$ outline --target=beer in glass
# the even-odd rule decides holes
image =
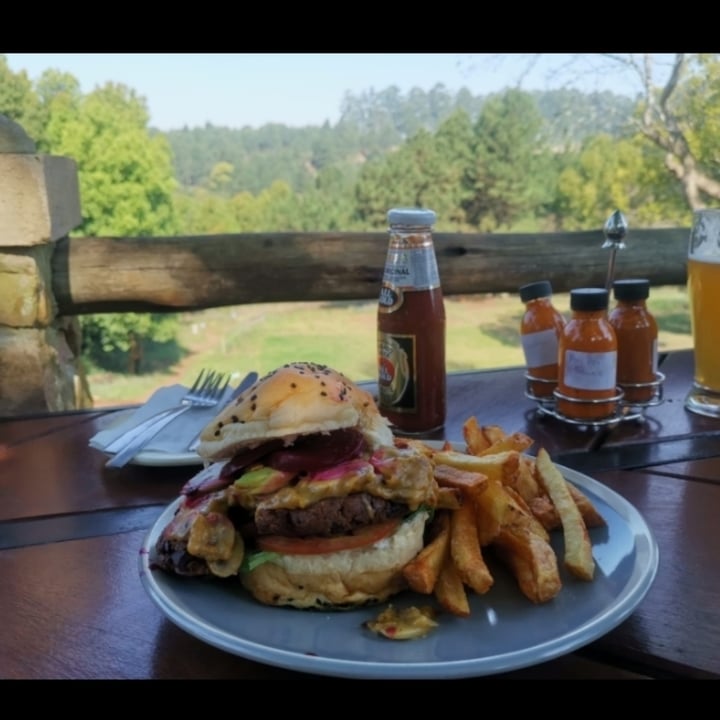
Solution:
[[[687,275],[695,362],[693,385],[685,400],[685,407],[692,412],[707,416],[720,418],[720,209],[705,209],[694,212],[689,242]]]

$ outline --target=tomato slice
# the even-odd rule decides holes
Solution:
[[[393,534],[399,526],[402,520],[397,517],[386,521],[363,528],[352,534],[332,537],[320,537],[296,538],[273,535],[257,537],[257,545],[260,550],[292,555],[293,554],[303,555],[333,553],[339,551],[356,549],[371,545]]]

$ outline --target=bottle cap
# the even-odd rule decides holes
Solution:
[[[570,291],[570,308],[574,311],[593,311],[604,310],[608,308],[609,294],[605,288],[581,288]]]
[[[525,284],[519,288],[519,292],[522,302],[528,302],[535,299],[546,297],[550,297],[552,294],[552,287],[550,282],[546,280]]]
[[[645,279],[637,279],[628,279],[616,280],[613,284],[614,296],[616,300],[624,301],[643,300],[649,298],[649,280]]]
[[[395,208],[388,211],[387,215],[388,223],[392,225],[429,226],[433,225],[436,220],[436,213],[432,210],[421,208]]]

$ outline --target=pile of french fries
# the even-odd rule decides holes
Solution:
[[[430,528],[430,536],[423,549],[403,570],[410,589],[423,594],[433,594],[442,608],[454,615],[464,617],[470,614],[468,590],[484,595],[494,585],[494,579],[486,563],[486,555],[492,552],[513,574],[522,593],[535,604],[549,601],[559,593],[562,586],[557,556],[549,541],[552,530],[562,531],[564,539],[564,565],[573,576],[585,581],[592,581],[595,568],[588,528],[605,525],[605,521],[589,499],[579,489],[567,482],[544,448],[540,448],[534,458],[525,452],[535,443],[529,436],[518,432],[509,434],[497,425],[480,426],[476,417],[471,417],[462,425],[467,452],[457,452],[449,442],[438,450],[419,440],[403,441],[429,456],[440,489],[438,506]]]

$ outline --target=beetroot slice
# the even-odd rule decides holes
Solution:
[[[265,464],[275,469],[291,472],[315,472],[352,459],[361,453],[365,447],[365,440],[361,433],[353,428],[335,430],[327,434],[313,434],[299,438],[293,445],[273,452],[264,460]]]
[[[189,496],[200,495],[224,488],[231,483],[244,468],[261,461],[266,465],[277,470],[296,473],[307,472],[311,473],[329,468],[357,457],[366,447],[363,435],[353,427],[324,434],[317,433],[299,437],[292,446],[284,447],[282,439],[274,439],[261,444],[255,448],[242,450],[237,453],[228,462],[216,462],[201,470],[186,482],[180,493]]]

